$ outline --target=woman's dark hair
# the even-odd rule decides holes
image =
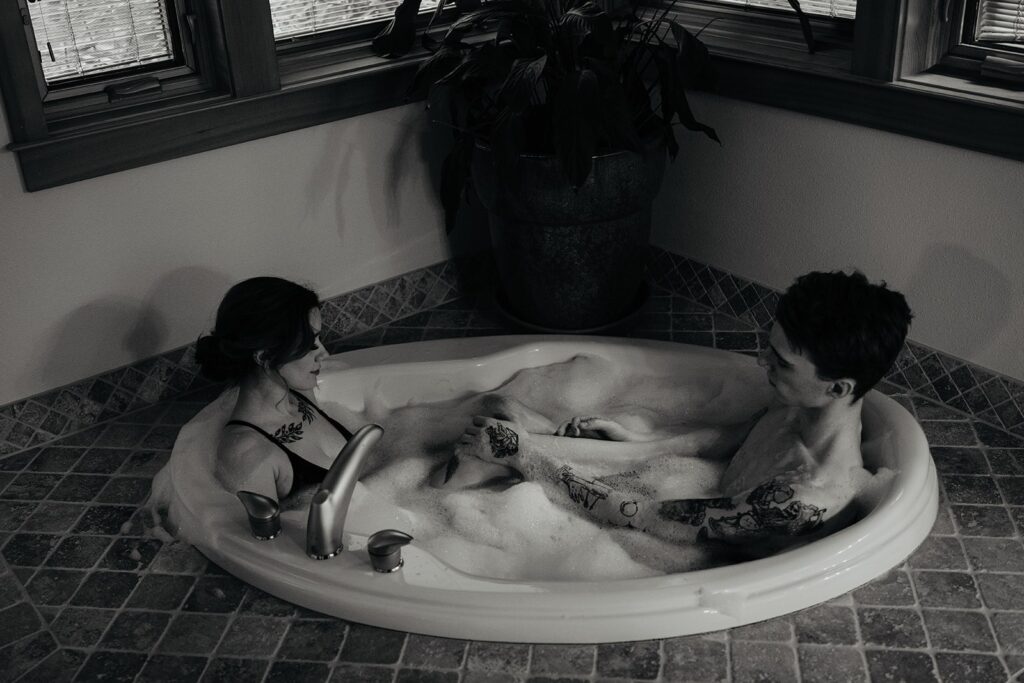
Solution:
[[[776,311],[776,318],[794,349],[807,355],[814,364],[819,378],[829,380],[848,378],[855,380],[853,399],[858,400],[883,377],[895,361],[902,348],[912,317],[911,311],[903,295],[887,288],[885,283],[871,285],[862,273],[855,271],[851,274],[840,272],[812,272],[798,278],[780,298]]]
[[[237,381],[259,366],[254,357],[257,352],[264,351],[264,361],[272,368],[279,367],[306,354],[312,347],[316,336],[309,322],[309,311],[319,306],[319,299],[315,292],[301,285],[277,277],[255,277],[241,282],[231,287],[218,307],[214,329],[211,334],[199,337],[196,346],[196,359],[204,376],[215,381]]]

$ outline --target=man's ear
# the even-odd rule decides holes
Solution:
[[[831,381],[827,390],[827,394],[832,398],[837,399],[844,398],[852,395],[856,384],[854,380],[846,378],[847,379],[839,379]]]

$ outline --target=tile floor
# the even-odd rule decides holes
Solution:
[[[317,614],[273,598],[230,577],[183,543],[163,543],[145,534],[144,502],[152,476],[166,461],[179,428],[213,396],[211,389],[156,404],[41,447],[15,453],[0,460],[0,680],[218,681],[329,681],[485,683],[536,681],[936,681],[980,683],[1010,681],[1024,666],[1024,440],[922,396],[888,384],[883,388],[916,414],[931,442],[943,492],[938,520],[929,538],[902,566],[836,600],[771,621],[702,636],[643,642],[572,646],[466,642],[377,629]],[[659,291],[649,302],[633,335],[754,352],[764,337],[755,327],[684,298]],[[483,295],[458,300],[333,345],[333,352],[361,346],[509,331]]]

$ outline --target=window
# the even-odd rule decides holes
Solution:
[[[374,54],[370,42],[390,18],[396,0],[6,0],[0,3],[0,86],[25,188],[31,191],[402,104],[412,77],[425,52],[385,61]],[[720,67],[719,94],[917,136],[1024,160],[1024,88],[1006,80],[1023,62],[1019,0],[801,0],[814,32],[816,52],[809,54],[799,22],[787,11],[788,0],[641,0],[650,12],[667,11],[706,42]],[[427,24],[433,3],[422,0],[422,25]]]

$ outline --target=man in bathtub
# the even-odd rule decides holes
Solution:
[[[490,415],[475,416],[455,447],[455,455],[442,473],[446,487],[475,485],[511,468],[528,481],[539,482],[553,499],[612,525],[635,528],[668,541],[723,543],[753,555],[765,554],[845,526],[854,514],[853,502],[875,477],[864,468],[860,450],[862,396],[882,378],[901,350],[912,316],[903,295],[869,282],[861,273],[813,272],[798,278],[780,299],[767,345],[757,360],[768,382],[750,382],[749,396],[763,408],[740,423],[679,429],[651,428],[642,415],[578,416],[556,425],[522,405],[500,401]],[[700,397],[711,411],[722,398],[713,394]]]

